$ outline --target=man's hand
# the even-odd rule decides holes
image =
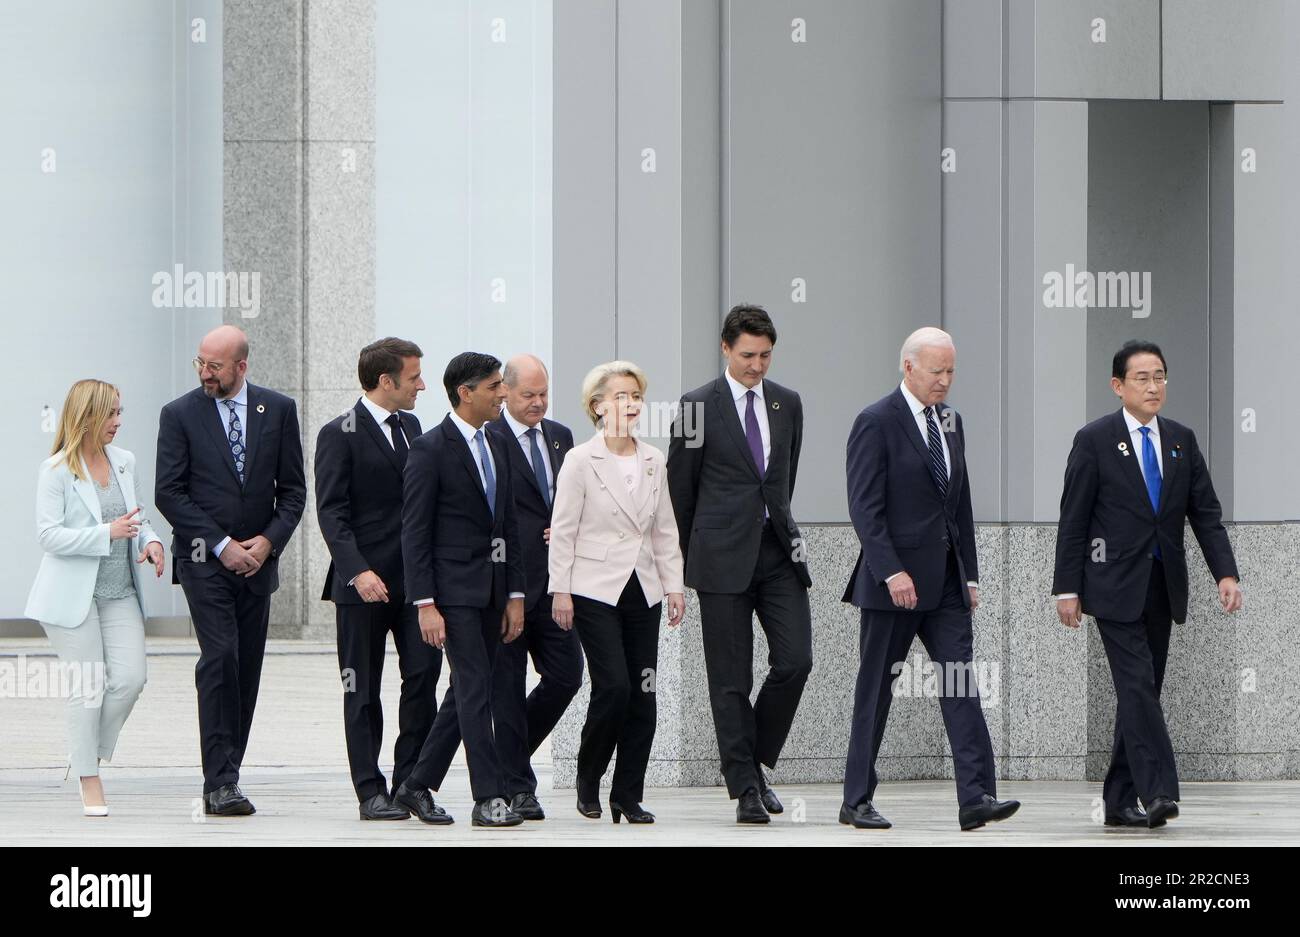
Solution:
[[[1076,628],[1081,624],[1082,617],[1079,597],[1058,599],[1056,603],[1059,621],[1067,627]]]
[[[1244,602],[1244,596],[1238,581],[1233,577],[1225,577],[1218,582],[1219,599],[1224,612],[1231,613],[1241,608]]]
[[[502,617],[501,632],[504,643],[509,643],[515,640],[522,633],[524,626],[524,598],[510,598]]]
[[[259,569],[271,555],[272,547],[271,541],[261,534],[257,536],[241,542],[241,546],[253,556],[257,563]]]
[[[896,606],[910,610],[915,608],[917,604],[917,596],[913,582],[909,574],[904,571],[893,577],[887,584],[892,600]]]
[[[367,603],[378,602],[388,603],[390,597],[385,584],[379,576],[371,570],[366,570],[356,577],[353,584],[361,598]]]
[[[256,573],[260,568],[260,563],[241,543],[232,539],[222,550],[219,557],[220,561],[225,568],[239,575],[250,576]]]
[[[434,604],[419,606],[418,617],[422,640],[440,650],[444,650],[446,635],[446,626],[442,615]]]
[[[156,578],[160,578],[163,574],[165,565],[165,553],[161,544],[157,541],[152,541],[147,545],[138,558],[137,563],[143,563],[147,561],[152,563],[156,572]]]
[[[669,612],[669,618],[668,623],[669,627],[675,627],[681,624],[684,616],[685,606],[684,597],[684,593],[669,593],[667,597]]]
[[[549,527],[543,530],[543,536],[544,542],[549,546],[551,535],[551,528]]]
[[[978,587],[974,586],[968,586],[971,609],[973,611],[978,608],[980,603],[979,596]]]
[[[571,630],[573,626],[574,609],[571,594],[565,593],[553,593],[552,598],[552,618],[560,629],[567,631]]]

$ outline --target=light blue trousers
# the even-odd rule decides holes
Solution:
[[[93,600],[87,618],[76,628],[66,628],[42,623],[64,671],[61,678],[66,693],[70,748],[70,773],[76,777],[98,776],[98,759],[111,760],[119,734],[146,682],[146,660],[143,622],[137,598],[133,595],[123,599]]]

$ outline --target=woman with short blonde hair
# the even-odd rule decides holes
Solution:
[[[108,811],[99,777],[99,760],[111,760],[120,731],[144,685],[146,668],[141,563],[150,562],[161,577],[165,561],[162,543],[141,515],[142,499],[133,454],[112,444],[121,425],[122,407],[117,387],[89,378],[74,383],[65,400],[51,456],[39,466],[36,508],[38,538],[44,554],[28,598],[25,615],[40,622],[68,675],[69,771],[79,775],[84,814],[105,817]]]
[[[617,749],[609,803],[614,822],[652,823],[655,816],[641,806],[645,774],[656,728],[655,675],[662,605],[667,599],[670,627],[680,624],[684,613],[683,560],[660,449],[637,440],[634,428],[644,403],[647,380],[640,368],[628,361],[612,361],[593,368],[582,383],[583,407],[598,429],[593,439],[570,449],[557,476],[548,555],[552,616],[561,629],[577,628],[591,678],[591,695],[577,759],[577,810],[588,818],[600,818],[599,782]]]

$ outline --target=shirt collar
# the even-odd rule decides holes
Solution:
[[[450,417],[460,431],[467,443],[472,443],[475,436],[478,430],[470,425],[453,410],[448,412]]]
[[[760,380],[753,388],[749,388],[744,385],[732,377],[728,371],[724,371],[724,375],[730,387],[733,398],[733,400],[738,401],[742,399],[748,391],[752,389],[760,403],[764,402],[763,381]]]
[[[515,419],[510,413],[507,407],[503,406],[501,414],[506,423],[517,440],[522,440],[525,433],[531,428]],[[539,422],[537,429],[541,430]]]
[[[360,401],[370,413],[375,420],[381,427],[385,425],[387,420],[391,414],[384,408],[372,401],[368,396],[362,395]]]
[[[926,409],[926,405],[919,401],[910,391],[904,382],[900,382],[900,389],[914,416],[921,414]]]
[[[248,383],[245,379],[238,393],[232,398],[218,399],[218,404],[225,404],[227,400],[233,400],[238,407],[246,408],[248,395]]]
[[[1143,424],[1130,414],[1126,408],[1122,408],[1122,413],[1128,430],[1131,435],[1139,431]],[[1150,436],[1159,439],[1160,433],[1158,426],[1158,417],[1153,417],[1147,425],[1150,429]]]

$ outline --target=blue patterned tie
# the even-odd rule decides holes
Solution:
[[[929,455],[931,471],[942,500],[946,500],[948,485],[947,467],[944,458],[941,439],[933,413],[933,408],[927,406],[924,411],[926,417]]]
[[[549,483],[537,440],[539,432],[537,428],[533,427],[527,431],[530,441],[530,456],[533,470],[547,507],[551,507],[552,501]]]
[[[495,502],[496,484],[491,462],[485,446],[483,432],[481,427],[474,436],[479,451],[480,459],[485,479],[485,491],[491,515],[495,516]]]
[[[244,471],[246,454],[242,426],[237,413],[235,400],[224,401],[229,410],[230,416],[228,431],[228,439],[240,483],[243,485],[245,481]]]
[[[1138,427],[1143,437],[1143,461],[1145,481],[1151,503],[1154,511],[1158,514],[1162,483],[1159,464],[1153,444],[1151,440],[1149,426]],[[1157,542],[1153,554],[1157,559],[1162,556]]]

